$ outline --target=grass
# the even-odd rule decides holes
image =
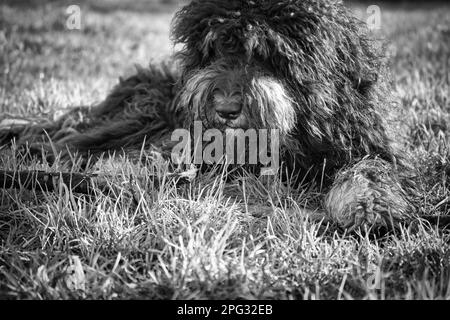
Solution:
[[[178,186],[172,181],[163,179],[168,165],[159,159],[146,164],[134,164],[125,159],[107,159],[93,169],[114,174],[109,180],[113,192],[92,197],[72,193],[63,185],[54,194],[15,190],[0,190],[0,297],[11,299],[124,299],[135,298],[158,299],[443,299],[450,299],[450,234],[425,224],[406,227],[382,239],[371,239],[363,235],[342,233],[334,227],[312,220],[305,208],[321,198],[309,190],[291,190],[277,181],[263,181],[248,176],[234,185],[225,185],[219,175],[204,176],[190,185]],[[133,72],[133,63],[142,65],[168,57],[174,49],[170,43],[168,29],[173,10],[170,6],[157,6],[152,2],[80,1],[82,10],[82,30],[70,30],[65,27],[67,2],[6,1],[0,4],[0,113],[30,117],[39,116],[74,106],[91,104],[101,100],[119,77]],[[422,214],[446,214],[449,208],[450,191],[448,187],[450,127],[449,110],[450,8],[445,6],[419,6],[413,4],[400,7],[382,5],[382,29],[377,33],[391,41],[386,50],[390,56],[393,86],[405,115],[407,147],[414,155],[424,172],[423,192],[420,196]],[[4,170],[42,169],[47,171],[74,170],[57,161],[53,166],[23,159],[13,149],[0,151],[0,168]],[[158,189],[149,177],[155,174],[162,180]],[[360,16],[366,8],[357,5]]]

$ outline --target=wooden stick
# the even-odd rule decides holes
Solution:
[[[0,171],[0,188],[5,189],[20,189],[44,191],[52,192],[58,189],[59,181],[61,181],[69,187],[74,192],[84,194],[92,194],[93,192],[94,181],[100,190],[107,188],[107,184],[104,178],[102,178],[97,175],[93,175],[74,173],[61,173],[63,172],[52,173],[41,171]]]
[[[94,174],[69,173],[57,172],[52,173],[41,171],[6,171],[0,170],[0,189],[17,189],[34,190],[48,192],[53,192],[58,190],[59,183],[60,181],[69,187],[72,192],[89,195],[93,194],[95,189],[99,189],[102,191],[110,190],[110,186],[106,180],[107,176],[102,176]],[[172,179],[176,179],[178,185],[189,183],[192,181],[192,177],[187,175],[175,173],[171,173],[167,176]],[[159,178],[152,175],[154,185],[159,188]]]

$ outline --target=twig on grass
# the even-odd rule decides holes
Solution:
[[[111,189],[106,175],[74,173],[54,172],[53,173],[41,171],[8,171],[0,170],[0,189],[21,189],[38,191],[51,192],[58,190],[59,183],[61,182],[68,186],[71,192],[89,195],[94,194],[95,189],[103,191]],[[193,177],[182,173],[169,173],[168,177],[175,180],[178,185],[191,183]],[[160,183],[158,176],[152,176],[154,185],[158,188]]]
[[[74,193],[89,194],[93,193],[94,180],[98,190],[107,189],[108,185],[105,179],[97,175],[91,174],[70,173],[56,172],[51,173],[42,171],[0,171],[0,188],[5,189],[20,189],[42,191],[52,192],[58,190],[58,186],[60,181],[68,186]]]

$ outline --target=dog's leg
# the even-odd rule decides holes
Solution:
[[[325,207],[328,215],[341,226],[349,230],[366,229],[370,230],[384,228],[390,229],[394,228],[403,221],[408,221],[412,214],[413,209],[410,205],[407,199],[406,194],[402,187],[393,165],[379,159],[364,159],[349,168],[343,170],[338,173],[332,186],[325,198]]]

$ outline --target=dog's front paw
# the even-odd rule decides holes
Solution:
[[[341,226],[349,230],[364,229],[371,230],[383,228],[391,229],[396,227],[400,223],[407,220],[411,215],[412,209],[407,200],[406,195],[402,188],[389,164],[379,160],[363,160],[356,165],[338,174],[336,179],[331,189],[328,193],[325,199],[325,207],[328,215]]]

